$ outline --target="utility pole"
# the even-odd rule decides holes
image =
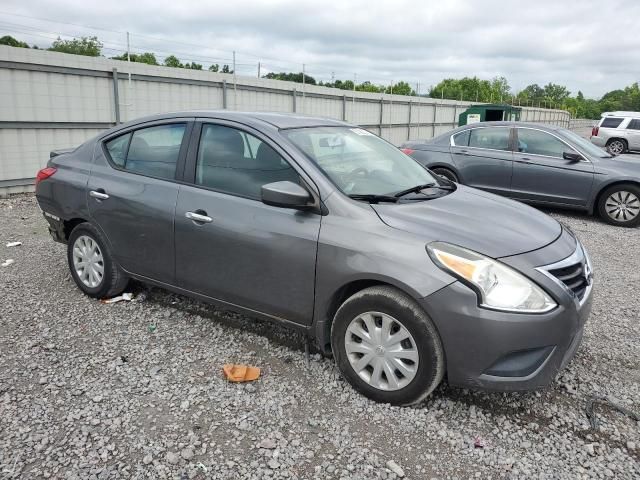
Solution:
[[[237,110],[237,86],[236,65],[236,53],[234,49],[233,54],[233,72],[234,92],[234,110]]]
[[[258,62],[258,64],[257,77],[260,78],[261,76],[261,62]]]
[[[304,115],[305,107],[305,64],[303,64],[302,67],[302,112]]]
[[[355,116],[355,95],[356,89],[357,75],[355,72],[354,75],[353,88],[352,107],[352,116],[351,121],[354,122]]]
[[[126,34],[127,44],[127,51],[128,73],[128,106],[131,106],[133,104],[132,97],[132,77],[131,73],[130,54],[130,34],[127,30]],[[129,114],[126,116],[129,117]]]

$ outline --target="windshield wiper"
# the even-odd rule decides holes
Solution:
[[[408,194],[413,193],[417,193],[427,188],[436,188],[444,190],[454,190],[454,186],[442,185],[435,183],[429,183],[427,184],[423,184],[412,187],[398,192],[394,194],[394,197],[399,198]]]
[[[388,195],[366,194],[350,194],[349,197],[355,200],[360,200],[367,201],[370,203],[388,202],[392,203],[396,203],[399,199],[397,197]]]

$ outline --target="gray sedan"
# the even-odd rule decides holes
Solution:
[[[640,224],[640,161],[632,156],[623,155],[614,157],[573,132],[559,127],[515,122],[489,122],[464,126],[430,140],[406,142],[402,147],[403,151],[436,173],[450,180],[533,204],[583,210],[591,214],[598,212],[603,219],[614,225],[634,227]]]
[[[361,128],[338,121],[278,114],[203,111],[149,117],[112,128],[69,152],[55,154],[37,176],[36,195],[54,240],[67,244],[67,259],[73,280],[86,295],[99,298],[121,294],[131,278],[298,329],[326,353],[332,353],[344,377],[359,391],[379,402],[410,405],[427,397],[445,376],[451,385],[502,390],[532,389],[547,385],[570,360],[580,343],[592,300],[592,267],[587,253],[574,234],[548,216],[528,206],[439,178],[390,144]]]

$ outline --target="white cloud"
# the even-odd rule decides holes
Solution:
[[[640,37],[634,34],[640,14],[640,3],[635,0],[580,0],[576,1],[538,0],[534,2],[485,0],[452,0],[441,2],[418,0],[329,2],[297,0],[215,2],[143,0],[127,2],[108,2],[92,0],[33,0],[28,3],[12,0],[5,0],[0,10],[0,30],[45,46],[54,34],[87,35],[93,30],[67,24],[46,22],[6,14],[10,13],[132,33],[132,50],[155,50],[160,58],[172,53],[184,60],[193,60],[199,63],[230,63],[232,50],[236,50],[239,73],[255,74],[259,60],[264,70],[300,70],[304,62],[310,75],[327,80],[334,71],[337,78],[352,78],[356,72],[359,79],[381,83],[401,79],[421,83],[424,89],[446,77],[477,76],[488,78],[498,75],[506,75],[515,91],[531,83],[544,84],[550,82],[564,84],[574,93],[581,89],[587,96],[597,97],[610,90],[626,86],[640,78]],[[125,49],[124,34],[94,30],[105,43],[107,56]]]

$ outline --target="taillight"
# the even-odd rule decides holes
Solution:
[[[55,167],[47,167],[38,171],[36,176],[35,185],[38,185],[39,182],[48,178],[55,174],[57,170]]]
[[[400,150],[407,155],[410,155],[416,151],[414,149],[406,148],[401,148]]]
[[[599,131],[599,127],[597,126],[596,126],[592,128],[592,132],[591,136],[598,136]]]

